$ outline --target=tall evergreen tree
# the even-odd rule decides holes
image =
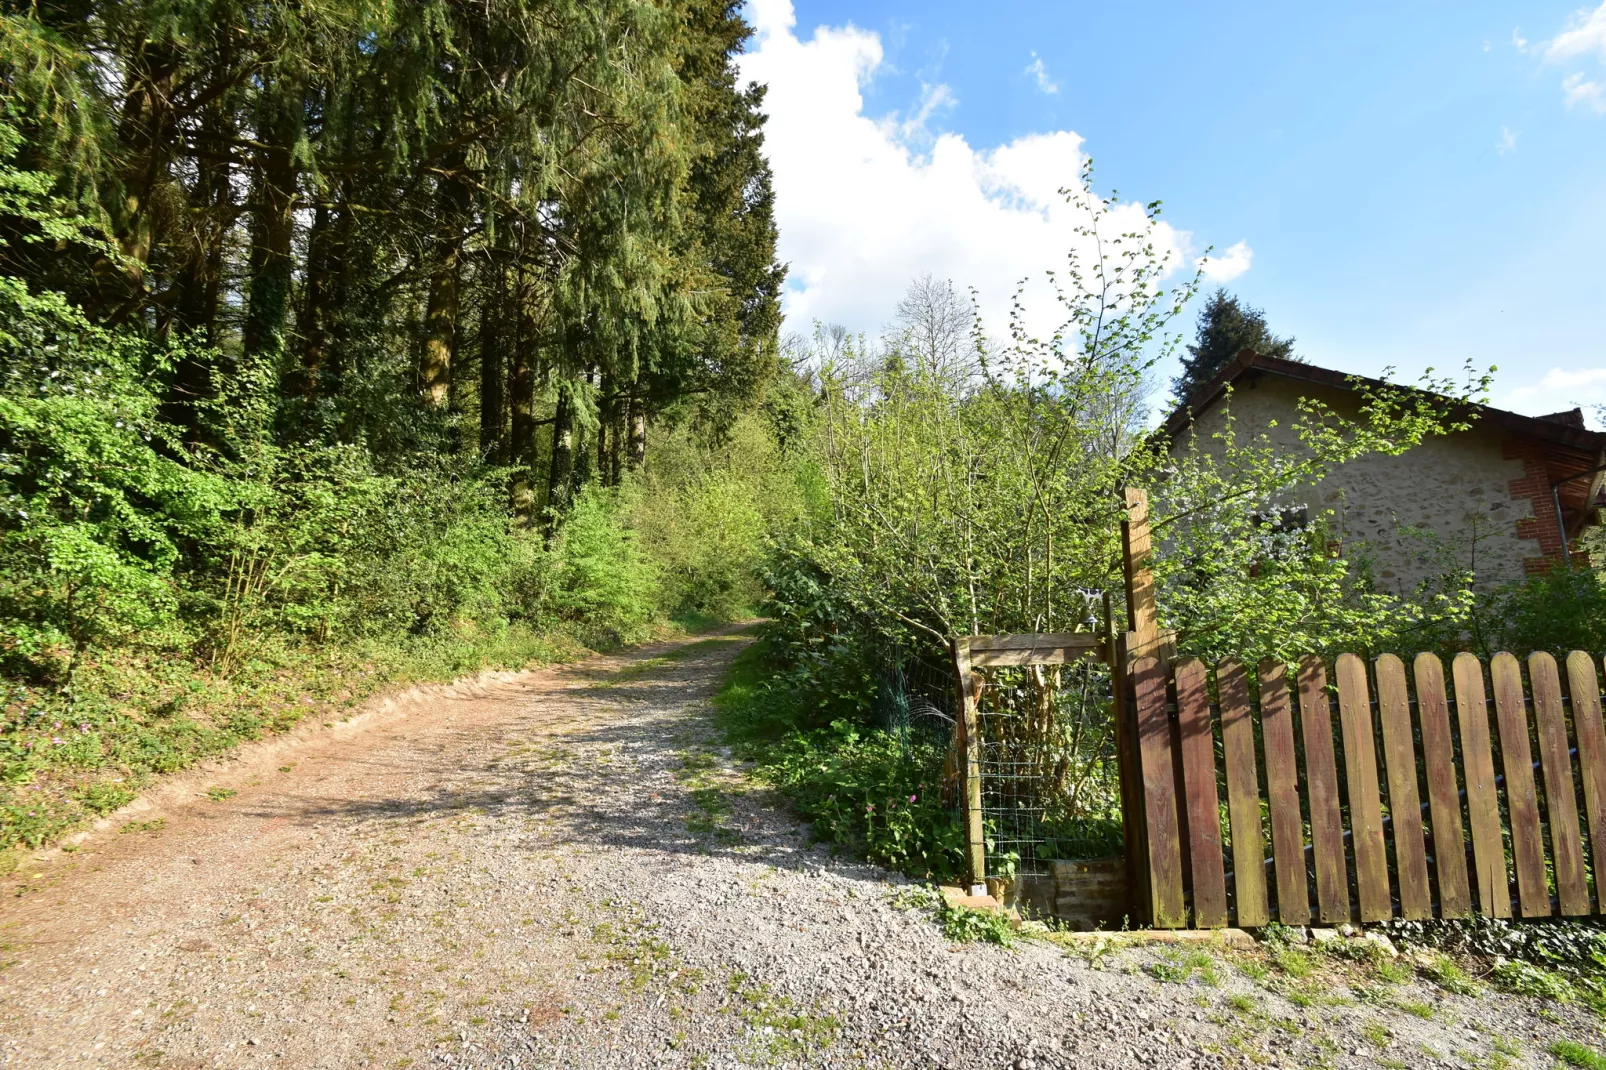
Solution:
[[[1198,316],[1195,342],[1187,347],[1187,354],[1182,360],[1182,373],[1173,382],[1173,390],[1178,400],[1185,402],[1246,348],[1264,356],[1297,360],[1293,352],[1294,338],[1277,338],[1268,328],[1263,311],[1242,304],[1239,299],[1219,287],[1208,299]]]

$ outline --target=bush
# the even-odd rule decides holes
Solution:
[[[641,636],[655,609],[657,577],[654,566],[641,549],[635,533],[623,524],[612,494],[590,486],[577,499],[561,529],[551,559],[552,574],[546,608],[560,620],[577,626],[583,635],[614,643],[627,642]]]
[[[864,729],[840,718],[823,728],[810,727],[815,712],[800,704],[786,677],[772,678],[774,650],[762,639],[739,656],[716,702],[722,727],[738,756],[756,763],[755,774],[778,789],[800,816],[812,822],[814,836],[865,859],[925,879],[948,879],[962,870],[964,835],[955,809],[943,801],[945,750],[877,729]]]
[[[1606,650],[1606,585],[1599,570],[1582,567],[1534,577],[1524,583],[1503,588],[1484,598],[1476,614],[1485,651],[1506,650],[1522,655],[1535,651],[1549,651],[1560,654],[1576,649],[1599,653]]]

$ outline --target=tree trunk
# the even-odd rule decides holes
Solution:
[[[480,376],[479,446],[482,457],[490,464],[499,465],[506,462],[504,419],[506,381],[504,364],[505,326],[508,314],[504,268],[493,249],[489,270],[491,277],[487,293],[481,306],[479,330]]]
[[[173,135],[174,116],[170,103],[177,78],[177,52],[171,45],[148,42],[131,64],[127,89],[118,123],[118,136],[127,165],[123,172],[123,210],[118,241],[126,260],[122,270],[130,288],[128,297],[138,304],[143,300],[144,279],[152,250],[157,239],[155,213],[158,188],[167,180],[172,148],[180,142]],[[126,300],[121,293],[115,300]]]
[[[534,408],[534,371],[531,347],[533,332],[527,329],[522,307],[522,284],[516,291],[515,303],[519,310],[514,318],[518,330],[511,349],[510,388],[511,423],[508,461],[514,468],[511,485],[511,502],[518,524],[526,529],[532,527],[535,520],[535,500],[533,470],[535,461]]]
[[[554,531],[559,520],[569,509],[571,502],[571,485],[575,455],[575,434],[573,400],[568,384],[560,383],[553,420],[553,434],[547,498],[546,521],[548,533]]]
[[[629,401],[628,418],[628,466],[631,471],[638,471],[645,463],[647,447],[647,424],[644,406],[639,398],[633,397]]]
[[[241,337],[245,354],[252,356],[282,351],[292,283],[292,245],[296,187],[298,170],[292,157],[298,117],[292,110],[301,94],[281,89],[276,98],[263,103],[268,116],[263,124],[266,144],[259,152],[249,262],[249,302]]]
[[[618,483],[610,466],[610,443],[617,437],[612,434],[612,414],[616,404],[609,398],[614,388],[612,376],[604,371],[599,391],[600,396],[595,446],[596,450],[595,464],[598,479],[605,486],[613,486]]]
[[[316,400],[322,389],[329,349],[330,296],[334,288],[333,273],[337,270],[332,248],[335,241],[328,205],[320,203],[315,210],[308,245],[306,277],[302,310],[298,322],[303,341],[300,365],[290,384],[293,392],[309,402]]]
[[[440,227],[436,243],[436,259],[431,275],[429,294],[424,323],[425,336],[419,369],[420,391],[428,408],[443,410],[448,407],[453,362],[457,349],[457,330],[460,305],[461,254],[468,193],[458,173],[459,161],[449,175],[441,178],[437,198]]]

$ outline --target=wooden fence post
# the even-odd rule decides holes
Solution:
[[[951,641],[958,691],[958,713],[956,725],[960,741],[960,758],[963,768],[963,821],[966,843],[966,874],[971,896],[986,894],[985,834],[983,820],[979,723],[976,692],[969,648],[969,639],[957,636]]]
[[[1111,661],[1115,708],[1118,774],[1120,778],[1128,887],[1132,907],[1139,921],[1154,922],[1157,911],[1150,862],[1148,799],[1144,787],[1143,755],[1139,740],[1132,667],[1142,657],[1155,657],[1164,675],[1176,653],[1173,635],[1159,630],[1154,583],[1147,564],[1152,547],[1146,490],[1127,487],[1123,493],[1125,510],[1121,524],[1123,573],[1128,627],[1113,645]]]

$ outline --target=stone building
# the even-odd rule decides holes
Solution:
[[[1537,418],[1483,406],[1467,406],[1470,429],[1432,438],[1398,456],[1366,456],[1346,464],[1288,504],[1297,518],[1332,510],[1341,548],[1352,553],[1363,542],[1379,585],[1402,593],[1443,570],[1446,559],[1473,570],[1480,588],[1509,583],[1558,567],[1570,552],[1575,563],[1588,563],[1578,543],[1606,505],[1606,433],[1588,430],[1578,408]],[[1273,444],[1299,447],[1294,428],[1301,397],[1320,401],[1342,416],[1355,416],[1362,401],[1356,386],[1382,383],[1308,364],[1259,356],[1247,350],[1168,417],[1163,426],[1174,451],[1189,448],[1192,435],[1203,450],[1231,416],[1240,442],[1264,433]]]

